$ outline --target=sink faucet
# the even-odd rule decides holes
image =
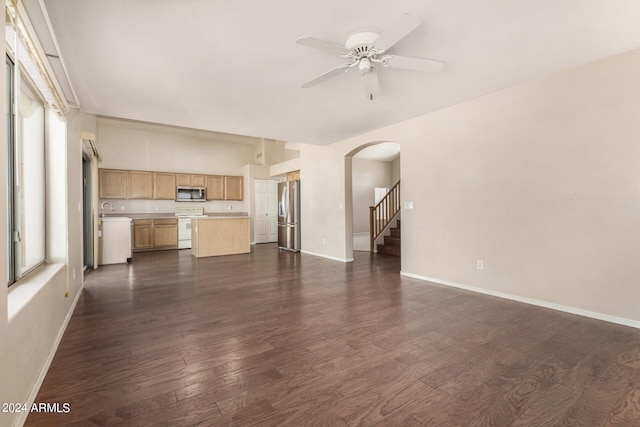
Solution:
[[[107,203],[110,207],[112,212],[113,210],[114,212],[114,208],[112,203],[108,201],[103,201],[101,205],[101,216],[103,219],[105,215],[104,208]]]

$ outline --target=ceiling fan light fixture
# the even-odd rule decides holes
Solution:
[[[371,61],[367,58],[362,58],[359,62],[358,66],[361,74],[363,76],[368,73],[372,71]]]

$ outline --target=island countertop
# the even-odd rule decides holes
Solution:
[[[245,216],[223,217],[192,217],[192,224],[191,228],[192,236],[192,255],[196,257],[203,257],[235,254],[250,253],[250,224],[249,217]]]

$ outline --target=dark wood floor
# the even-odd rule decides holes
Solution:
[[[64,414],[30,413],[26,426],[98,425],[239,426],[261,425],[392,426],[640,426],[640,330],[476,294],[399,276],[399,257],[355,253],[356,262],[344,264],[307,255],[279,251],[272,245],[257,245],[249,255],[194,259],[187,250],[137,254],[130,265],[105,266],[88,276],[85,289],[35,402],[70,403],[71,412]]]

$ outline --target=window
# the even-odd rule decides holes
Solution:
[[[45,261],[45,140],[44,136],[45,124],[45,109],[43,103],[26,81],[25,75],[18,71],[9,58],[7,64],[7,97],[9,152],[8,178],[10,195],[8,216],[9,230],[8,254],[9,264],[9,285],[41,264]]]
[[[14,139],[12,106],[13,94],[13,72],[14,64],[7,56],[6,63],[6,103],[7,143],[8,150],[7,157],[9,160],[7,170],[7,204],[8,208],[7,235],[7,245],[8,281],[9,284],[13,283],[15,279],[13,271],[13,245],[12,241],[13,223],[13,168],[13,143]]]

